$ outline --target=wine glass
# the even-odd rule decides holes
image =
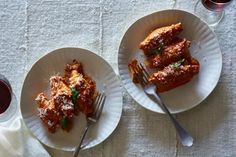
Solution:
[[[194,13],[206,22],[208,25],[213,27],[217,25],[222,19],[224,15],[224,8],[229,5],[229,3],[233,0],[198,0],[194,8]]]
[[[4,76],[0,74],[0,122],[4,122],[12,118],[16,112],[17,108],[16,98],[12,91],[11,85],[10,84],[8,80]]]

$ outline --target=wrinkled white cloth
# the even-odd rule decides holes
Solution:
[[[27,129],[23,122],[22,118],[18,117],[13,120],[12,121],[0,126],[0,157],[51,157],[38,140],[33,137]]]

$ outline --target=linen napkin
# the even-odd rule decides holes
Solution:
[[[51,157],[38,140],[33,137],[27,129],[23,122],[22,118],[19,115],[18,117],[11,121],[7,122],[4,126],[0,124],[0,157]]]

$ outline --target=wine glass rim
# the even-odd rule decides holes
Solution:
[[[215,4],[226,4],[231,2],[233,0],[229,0],[225,2],[217,2],[212,0],[208,0],[211,2]]]

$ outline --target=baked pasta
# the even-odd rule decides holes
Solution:
[[[192,79],[194,75],[198,74],[199,70],[199,64],[192,64],[194,65],[189,64],[185,64],[183,60],[181,60],[179,61],[174,63],[167,66],[162,70],[158,71],[154,73],[150,76],[149,81],[155,84],[158,92],[164,92],[179,86],[184,84],[188,82]]]
[[[149,81],[157,86],[157,92],[163,92],[168,91],[174,88],[184,84],[190,81],[195,75],[199,73],[200,65],[196,59],[192,57],[189,51],[190,44],[191,42],[184,38],[180,38],[177,36],[183,29],[181,22],[170,26],[166,26],[164,27],[158,28],[152,32],[139,44],[139,48],[142,49],[144,54],[145,54],[146,58],[144,62],[147,67],[153,69],[154,71],[150,76]],[[135,83],[139,83],[137,79],[138,75],[133,69],[138,66],[138,61],[135,59],[129,63],[128,67],[130,72],[132,76],[132,81]]]
[[[189,60],[191,59],[190,54],[188,49],[190,45],[190,41],[189,41],[185,39],[179,39],[179,38],[174,41],[168,47],[167,45],[163,51],[163,52],[158,53],[149,57],[145,60],[145,65],[150,68],[157,68],[161,70],[166,66],[181,59],[182,58],[186,58],[184,59]]]
[[[88,76],[83,72],[83,68],[81,63],[75,60],[74,59],[72,64],[67,64],[65,68],[64,76],[55,75],[50,78],[50,99],[43,93],[39,93],[35,99],[38,105],[39,116],[43,122],[48,128],[49,132],[54,133],[56,129],[61,127],[64,130],[68,131],[72,128],[73,124],[73,117],[79,115],[80,111],[86,115],[93,113],[94,109],[93,108],[93,103],[96,96],[96,83]]]
[[[139,44],[139,48],[142,49],[145,55],[148,56],[155,54],[157,51],[161,51],[165,46],[172,42],[173,39],[183,30],[182,25],[181,23],[177,23],[170,26],[167,26],[159,28],[156,29],[152,32]]]

